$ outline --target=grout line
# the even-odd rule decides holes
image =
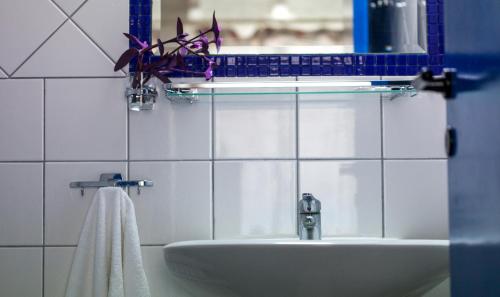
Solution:
[[[41,48],[50,40],[68,20],[69,19],[65,19],[47,38],[42,41],[38,47],[36,47],[34,51],[16,68],[15,69],[9,76],[9,77],[14,76],[17,71],[37,53],[40,49]]]
[[[210,128],[211,134],[211,190],[211,211],[212,227],[211,233],[212,240],[215,240],[215,160],[215,104],[215,98],[214,94],[215,90],[213,88],[211,91],[212,93],[211,97],[212,101],[211,104],[211,130]],[[214,81],[213,77],[211,81]]]
[[[258,161],[303,161],[308,162],[317,161],[378,161],[382,160],[387,161],[447,161],[448,159],[444,157],[440,158],[366,158],[298,158],[300,159],[292,158],[244,158],[222,159],[175,159],[153,160],[130,160],[126,159],[122,160],[45,160],[22,161],[14,160],[0,160],[0,163],[10,164],[13,163],[121,163],[125,162],[136,163],[163,162],[213,162],[211,161],[220,162],[228,162],[249,161],[247,162]]]
[[[8,71],[4,70],[0,65],[0,72],[2,72],[6,77],[4,78],[10,78],[10,75],[6,72]]]
[[[42,144],[43,156],[43,160],[44,160],[42,168],[42,242],[43,246],[42,251],[42,290],[41,295],[44,297],[45,295],[45,247],[46,237],[45,230],[46,214],[45,210],[46,200],[45,194],[46,172],[46,165],[45,161],[46,157],[46,100],[47,95],[46,80],[47,79],[43,79],[43,98],[42,113],[43,123],[42,121],[43,129]]]
[[[80,4],[80,6],[70,14],[68,14],[53,0],[48,0],[50,1],[61,10],[64,15],[69,19],[71,23],[77,27],[98,49],[114,64],[117,62],[100,46],[98,42],[97,42],[74,20],[71,18],[89,1],[87,0],[86,0]],[[127,75],[126,71],[120,70],[125,76]]]
[[[70,18],[70,22],[82,32],[99,50],[114,64],[116,64],[116,62],[100,45],[85,31],[83,29],[77,22]],[[126,74],[123,70],[120,70],[125,76]]]
[[[127,76],[42,76],[38,77],[34,76],[28,76],[24,77],[11,77],[10,79],[15,80],[19,80],[38,79],[122,79],[126,77]]]
[[[386,237],[385,230],[386,229],[385,222],[385,176],[384,178],[385,173],[384,169],[385,165],[384,160],[384,126],[383,97],[381,93],[380,95],[380,108],[380,120],[381,142],[381,198],[382,220],[382,237]]]
[[[67,14],[61,6],[53,0],[48,0],[51,2],[57,7],[58,7],[65,16],[69,18],[73,17],[89,0],[84,0],[71,14]]]
[[[26,161],[11,161],[5,160],[7,161],[1,161],[0,159],[0,164],[14,164],[18,163],[35,164],[42,164],[45,162],[42,160]]]
[[[28,245],[0,245],[0,249],[5,248],[42,248],[42,251],[45,246],[40,244],[41,245],[32,245],[26,244]],[[42,266],[43,264],[43,258],[42,260]]]
[[[52,38],[67,21],[77,12],[89,1],[87,0],[86,0],[79,5],[71,15],[68,15],[55,1],[51,0],[49,0],[66,18],[45,40],[20,64],[9,76],[13,76],[36,52],[44,45],[48,42],[48,40]]]
[[[295,144],[296,148],[295,149],[295,155],[296,177],[295,181],[296,185],[295,191],[296,190],[294,202],[295,206],[294,211],[295,209],[296,224],[295,222],[296,230],[296,235],[300,234],[299,233],[298,222],[299,218],[297,213],[298,201],[300,198],[300,162],[299,139],[300,134],[299,127],[300,123],[299,122],[299,97],[298,93],[295,96]],[[294,91],[298,92],[299,89],[297,86]],[[295,81],[298,81],[300,79],[297,77],[295,77]]]
[[[33,245],[28,244],[24,245],[0,245],[0,249],[5,248],[43,248],[41,249],[50,248],[76,248],[78,244],[61,244],[41,245]],[[170,243],[153,243],[151,244],[143,244],[139,245],[142,247],[146,247],[150,246],[155,247],[162,247]],[[42,262],[43,264],[43,259]]]

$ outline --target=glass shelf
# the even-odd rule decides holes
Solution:
[[[417,92],[413,86],[411,80],[398,80],[350,81],[293,81],[251,82],[213,82],[191,83],[175,83],[165,84],[164,88],[167,98],[172,101],[178,102],[185,101],[192,102],[197,101],[199,96],[258,96],[262,95],[295,94],[301,95],[352,94],[383,94],[385,98],[391,99],[401,96],[415,96]]]

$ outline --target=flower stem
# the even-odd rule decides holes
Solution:
[[[187,43],[189,43],[203,35],[204,35],[212,31],[212,29],[210,29],[206,31],[202,33],[201,33],[187,41]],[[159,43],[150,46],[142,50],[142,51],[146,52],[151,50],[159,46]],[[162,44],[173,43],[179,43],[178,40],[174,40],[176,41],[168,41],[162,42]],[[182,45],[172,51],[171,53],[174,53],[179,50],[182,46]]]

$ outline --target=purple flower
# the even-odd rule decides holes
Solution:
[[[183,46],[182,45],[179,49],[179,54],[182,56],[187,56],[188,52],[188,50]]]
[[[204,73],[205,77],[205,78],[207,81],[211,79],[213,76],[213,69],[210,67],[208,67]]]
[[[207,45],[209,44],[209,40],[207,36],[204,34],[200,36],[200,41],[205,44]]]
[[[205,77],[206,80],[210,80],[213,76],[213,66],[215,63],[214,61],[209,59],[208,62],[208,66],[204,73]]]
[[[165,83],[171,82],[168,76],[172,73],[181,72],[191,74],[202,75],[209,81],[214,75],[214,71],[216,64],[214,60],[210,58],[209,45],[214,43],[219,53],[223,40],[221,33],[221,29],[216,19],[214,11],[212,28],[199,34],[195,37],[188,40],[188,34],[184,32],[183,23],[179,17],[177,21],[177,36],[166,41],[158,39],[156,44],[150,46],[147,41],[142,41],[135,36],[124,32],[124,35],[130,40],[131,48],[124,52],[115,65],[115,72],[129,64],[135,63],[133,87],[139,87],[148,81],[153,75]],[[191,53],[194,56],[205,60],[207,67],[204,72],[192,71],[186,64],[184,58]],[[160,53],[159,59],[149,62],[149,57],[157,47]],[[166,51],[164,44],[173,43],[179,45],[174,51],[170,52]],[[207,37],[208,33],[213,33],[213,40]]]
[[[197,41],[199,40],[195,41],[194,41],[192,45],[191,44],[190,48],[196,51],[197,50],[201,49],[202,47],[202,41]]]
[[[135,36],[127,33],[123,33],[128,39],[135,43],[139,46],[140,50],[143,50],[149,47],[148,43],[145,41],[141,41]]]
[[[217,37],[215,41],[217,53],[221,52],[220,51],[221,46],[223,41],[223,38],[219,36],[220,37]]]

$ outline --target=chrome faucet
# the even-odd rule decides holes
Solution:
[[[298,203],[297,211],[298,213],[298,226],[299,236],[300,240],[321,240],[321,202],[309,193],[302,194],[302,199]]]

